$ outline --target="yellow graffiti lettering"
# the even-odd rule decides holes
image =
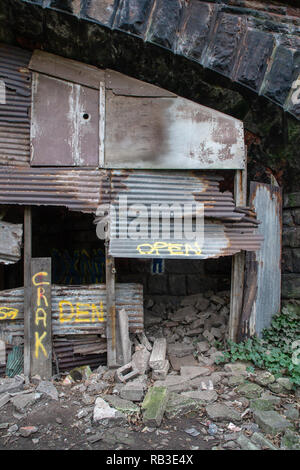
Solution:
[[[152,244],[142,244],[137,246],[137,250],[140,254],[145,255],[149,255],[153,254],[160,255],[167,250],[171,255],[178,256],[189,256],[191,252],[192,254],[201,255],[202,250],[197,242],[189,243],[172,243],[160,242],[156,242]]]
[[[76,317],[75,322],[90,322],[90,318],[81,318],[82,315],[89,315],[89,311],[85,310],[80,310],[80,306],[89,308],[90,306],[90,304],[81,303],[77,303],[76,306]]]
[[[94,304],[91,305],[92,309],[92,320],[94,323],[95,319],[95,315],[97,316],[98,320],[98,321],[103,322],[104,320],[104,315],[103,304],[101,300],[100,305],[100,313],[96,305]]]
[[[69,301],[63,300],[59,302],[59,319],[61,323],[71,321],[75,314],[73,304]],[[71,311],[71,312],[68,317],[65,316],[64,311],[64,305],[68,305],[70,307]]]
[[[168,244],[164,242],[155,242],[153,246],[153,251],[157,251],[156,252],[157,255],[161,254],[159,252],[160,249],[167,248],[168,246]]]
[[[48,285],[51,284],[47,281],[36,282],[36,278],[40,276],[43,277],[49,276],[47,272],[38,272],[40,273],[36,273],[32,278],[32,281],[34,286],[44,285]]]
[[[37,292],[37,306],[39,307],[41,304],[41,299],[43,299],[46,307],[47,305],[48,307],[48,302],[46,296],[44,295],[45,293],[45,289],[41,287],[38,287]]]
[[[189,255],[189,252],[192,251],[196,254],[200,256],[202,251],[197,242],[196,241],[193,245],[185,243],[185,251],[186,255]]]
[[[137,250],[138,250],[140,254],[152,254],[153,250],[153,248],[151,244],[141,244],[137,246]],[[147,250],[149,251],[147,251],[146,247],[150,247],[151,248]],[[145,250],[146,248],[146,252]]]
[[[39,349],[41,349],[45,357],[47,358],[48,356],[44,346],[42,343],[43,339],[47,336],[47,332],[44,332],[40,337],[38,332],[35,332],[35,357],[38,358],[39,356]]]
[[[0,320],[12,319],[10,320],[12,320],[16,318],[18,314],[19,311],[20,310],[9,307],[0,307]]]
[[[183,246],[183,244],[175,244],[172,243],[168,244],[168,249],[170,254],[173,255],[184,255],[184,253],[183,251],[179,251],[177,250],[181,250]]]
[[[35,323],[38,327],[40,321],[42,321],[45,328],[46,328],[46,326],[47,314],[43,308],[39,308],[36,310],[35,319]],[[39,313],[40,312],[42,313]]]

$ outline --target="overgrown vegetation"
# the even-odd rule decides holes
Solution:
[[[237,344],[228,340],[222,357],[217,359],[217,363],[240,360],[245,361],[251,361],[256,367],[270,371],[277,378],[283,375],[288,376],[295,385],[300,385],[300,305],[290,304],[283,308],[281,313],[273,318],[270,328],[264,330],[262,334],[262,338],[253,337],[245,341]],[[218,347],[224,349],[224,345],[218,344]]]

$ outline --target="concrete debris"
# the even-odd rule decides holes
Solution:
[[[114,408],[110,407],[110,406],[103,398],[99,397],[96,400],[94,409],[93,414],[93,421],[96,423],[100,422],[105,425],[108,421],[112,420],[119,423],[125,420],[125,415],[124,415]]]
[[[109,404],[109,405],[125,415],[131,415],[138,414],[140,410],[140,408],[135,404],[131,401],[112,395],[105,395],[101,397]]]
[[[58,400],[58,393],[56,388],[52,382],[48,381],[41,381],[38,385],[36,389],[36,391],[41,393],[54,400]]]
[[[8,393],[4,393],[0,395],[0,408],[1,408],[9,402],[11,398],[11,395]]]
[[[124,399],[127,400],[140,402],[143,398],[145,393],[146,386],[142,383],[144,382],[136,381],[132,381],[134,382],[128,382],[125,386],[121,388],[120,392],[120,396]]]
[[[154,370],[161,370],[165,365],[167,343],[165,338],[159,338],[154,341],[154,343],[149,362],[150,367]]]
[[[200,440],[215,449],[276,450],[281,443],[280,449],[299,449],[299,405],[300,391],[293,387],[288,377],[275,378],[273,374],[267,371],[255,369],[252,364],[239,361],[218,365],[216,361],[222,352],[218,350],[216,340],[223,342],[226,337],[229,308],[229,294],[225,292],[216,294],[210,293],[191,295],[178,302],[146,301],[150,317],[155,317],[155,321],[147,322],[148,310],[145,311],[146,332],[130,336],[133,354],[131,362],[115,370],[102,366],[93,371],[86,366],[73,369],[68,375],[59,381],[56,376],[50,381],[44,381],[38,375],[25,383],[23,377],[0,379],[0,407],[4,414],[6,423],[0,424],[0,438],[18,439],[39,432],[38,438],[31,440],[39,449],[44,439],[43,434],[61,436],[66,424],[62,409],[75,406],[73,426],[83,433],[87,447],[107,446],[122,449],[134,446],[139,437],[134,431],[141,431],[144,437],[150,433],[158,438],[159,442],[149,439],[149,448],[164,449],[173,444],[173,429],[188,441],[188,448],[201,448]],[[38,421],[39,430],[29,424],[38,422],[31,419],[31,410],[34,414],[47,405],[60,409],[46,431]],[[93,430],[94,425],[105,427],[105,432],[101,429]],[[192,445],[197,438],[197,447]],[[11,412],[13,419],[7,416]],[[72,406],[67,402],[72,399]],[[177,422],[185,416],[184,421]]]
[[[241,420],[241,415],[236,410],[225,405],[220,403],[216,403],[214,404],[210,404],[206,406],[206,410],[208,417],[214,421],[221,421],[240,422]]]
[[[11,401],[13,405],[17,412],[22,413],[24,413],[27,408],[35,403],[41,398],[41,394],[39,393],[30,393],[28,394],[22,394],[11,398]]]
[[[125,383],[134,378],[138,376],[141,373],[134,366],[132,362],[129,363],[117,369],[115,373],[115,378],[117,382],[121,383]]]
[[[146,395],[142,404],[143,416],[143,420],[144,424],[149,426],[156,427],[160,426],[165,411],[169,396],[169,391],[166,387],[162,386],[155,387],[151,387],[148,391]]]
[[[0,395],[3,393],[10,393],[17,392],[23,390],[24,386],[24,381],[26,380],[20,376],[16,376],[13,378],[6,378],[0,379]]]
[[[140,374],[144,374],[148,371],[149,367],[150,351],[149,352],[145,346],[140,346],[138,350],[137,348],[135,352],[132,356],[132,358],[131,362],[133,370],[138,370]]]
[[[165,360],[162,369],[154,369],[152,372],[152,379],[155,380],[165,380],[168,373],[170,367],[170,363],[169,360]]]

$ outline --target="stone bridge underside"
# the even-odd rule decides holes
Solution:
[[[58,54],[88,62],[101,67],[121,68],[124,74],[124,61],[128,63],[144,59],[139,55],[140,49],[158,46],[201,65],[199,75],[214,79],[219,74],[223,77],[224,83],[229,82],[232,89],[245,87],[249,90],[272,101],[300,120],[300,9],[283,4],[241,0],[229,0],[204,2],[196,0],[15,0],[1,0],[1,41],[6,42],[19,42],[22,36],[24,47],[39,47]],[[173,83],[168,79],[166,88],[172,89]],[[155,77],[143,77],[147,81],[155,81]],[[118,64],[114,60],[114,56],[118,56]]]

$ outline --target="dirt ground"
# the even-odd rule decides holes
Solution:
[[[90,416],[79,420],[76,415],[82,409],[82,405],[72,398],[59,402],[43,398],[22,418],[18,420],[14,415],[13,405],[9,403],[1,410],[0,425],[7,422],[9,426],[17,424],[18,428],[25,426],[38,426],[38,431],[28,437],[18,436],[18,431],[14,434],[8,435],[7,429],[0,429],[0,450],[105,450],[209,450],[214,446],[220,442],[212,436],[201,433],[195,437],[185,432],[186,429],[195,428],[201,430],[206,420],[197,412],[184,417],[170,420],[164,419],[159,429],[147,429],[143,423],[129,424],[125,426],[119,426],[107,428],[91,423]],[[99,433],[103,433],[101,440],[93,443],[89,442],[88,438]]]

